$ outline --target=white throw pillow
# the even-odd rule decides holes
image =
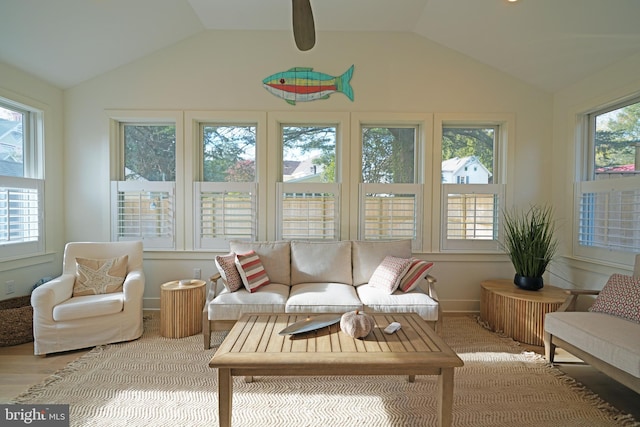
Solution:
[[[393,293],[398,287],[402,278],[410,267],[411,263],[411,259],[386,256],[374,272],[369,282],[370,285],[389,294]]]

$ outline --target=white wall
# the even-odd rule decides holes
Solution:
[[[0,96],[43,110],[44,114],[45,160],[45,207],[46,213],[45,234],[46,255],[33,258],[0,262],[0,300],[29,294],[34,283],[43,277],[60,275],[62,268],[62,253],[64,244],[63,187],[64,170],[63,151],[63,94],[61,90],[4,63],[0,63]],[[5,283],[10,280],[15,281],[15,294],[5,294]]]
[[[514,201],[519,204],[548,199],[551,193],[551,121],[552,95],[531,86],[446,48],[414,35],[395,33],[318,33],[316,48],[303,54],[296,50],[289,32],[211,32],[205,32],[65,91],[65,157],[67,164],[65,179],[65,210],[66,240],[109,240],[109,143],[107,109],[302,111],[471,113],[513,113],[516,117],[516,135],[511,149],[515,159],[514,173],[508,178],[515,188]],[[425,254],[425,258],[437,261],[433,272],[438,278],[445,310],[479,310],[479,282],[484,279],[513,276],[513,268],[504,256],[477,255]],[[332,75],[340,74],[354,63],[355,69],[352,81],[356,101],[351,102],[341,94],[334,94],[328,99],[291,106],[262,88],[261,80],[270,74],[297,66],[307,66]],[[157,306],[160,283],[180,277],[190,277],[193,267],[201,268],[204,276],[214,272],[213,253],[146,253],[145,270],[147,276],[146,307]]]
[[[613,65],[565,89],[554,94],[552,164],[551,173],[553,182],[552,197],[558,217],[563,222],[562,235],[562,255],[551,266],[551,276],[564,288],[601,289],[611,274],[617,272],[624,274],[632,274],[631,255],[619,263],[627,265],[615,265],[575,258],[571,252],[571,244],[573,237],[570,219],[573,208],[573,184],[576,179],[576,160],[579,150],[576,122],[578,115],[627,97],[633,94],[640,95],[640,55],[636,55]]]

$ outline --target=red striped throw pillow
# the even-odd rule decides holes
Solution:
[[[258,255],[253,250],[247,253],[236,255],[236,265],[245,287],[248,291],[252,293],[262,286],[269,284],[270,280]]]
[[[401,280],[398,288],[404,292],[408,292],[412,290],[417,287],[421,279],[425,277],[426,273],[430,270],[434,263],[414,258],[413,258],[409,269],[406,273]]]

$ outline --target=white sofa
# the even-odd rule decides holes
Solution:
[[[212,276],[211,285],[203,311],[203,336],[205,349],[210,348],[210,333],[216,329],[227,329],[245,313],[343,313],[357,309],[372,313],[393,313],[416,312],[438,331],[441,323],[441,309],[435,289],[436,278],[427,274],[418,287],[408,292],[397,290],[390,295],[367,283],[378,266],[388,255],[400,258],[412,258],[411,241],[405,240],[376,242],[365,241],[310,242],[304,241],[252,242],[230,241],[231,253],[246,253],[252,250],[257,253],[270,280],[269,284],[252,293],[244,289],[233,292],[228,291],[223,284],[219,273]]]
[[[62,275],[38,287],[32,292],[34,349],[34,355],[41,355],[136,339],[143,334],[143,299],[145,280],[143,269],[143,247],[140,241],[130,242],[72,242],[65,245]],[[121,292],[93,295],[73,296],[76,268],[76,258],[85,258],[98,260],[124,256],[128,255],[127,272]]]
[[[575,311],[576,302],[579,295],[598,295],[601,291],[577,290],[568,290],[568,298],[557,312],[545,314],[544,332],[545,358],[553,364],[556,346],[573,354],[592,366],[640,394],[640,323],[618,316],[601,312],[589,311]],[[633,276],[640,277],[640,255],[637,254]],[[619,298],[625,298],[624,294]]]

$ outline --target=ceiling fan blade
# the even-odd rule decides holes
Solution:
[[[292,0],[292,14],[294,38],[296,45],[302,52],[310,49],[315,45],[315,28],[313,15],[310,3],[310,0]]]

